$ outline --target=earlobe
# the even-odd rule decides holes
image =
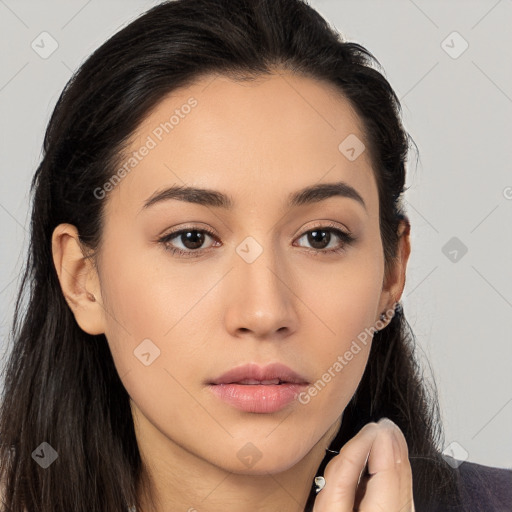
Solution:
[[[92,335],[105,333],[105,324],[104,311],[101,305],[101,295],[98,275],[91,261],[84,253],[78,237],[78,232],[75,226],[68,224],[60,224],[54,230],[52,236],[52,252],[54,265],[57,273],[63,294],[79,326],[86,332]]]

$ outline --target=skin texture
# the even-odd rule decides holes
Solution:
[[[163,99],[135,132],[128,150],[137,151],[151,135],[157,144],[105,197],[105,223],[97,270],[83,254],[74,225],[60,224],[52,236],[54,260],[64,295],[81,329],[91,334],[105,333],[120,377],[130,396],[138,444],[153,486],[150,492],[157,512],[184,511],[303,511],[316,470],[339,427],[343,411],[356,390],[367,363],[372,337],[343,369],[305,405],[295,401],[279,411],[267,414],[242,412],[214,397],[206,383],[239,364],[283,362],[314,384],[348,349],[360,333],[376,324],[381,313],[390,309],[402,294],[410,246],[408,230],[401,235],[399,257],[394,271],[384,283],[384,257],[380,235],[378,194],[368,149],[351,162],[337,147],[351,133],[367,144],[358,118],[347,100],[325,83],[284,72],[243,84],[211,74]],[[152,194],[172,185],[184,185],[214,189],[230,195],[235,203],[232,211],[170,199],[143,210],[142,205]],[[338,196],[307,205],[286,208],[288,195],[306,186],[343,180],[355,188],[366,202],[366,209],[353,199]],[[381,460],[393,428],[367,424],[371,435],[353,439],[359,450],[359,465],[350,466],[356,482],[347,494],[354,499],[355,487],[372,443],[379,439],[371,461]],[[158,238],[182,228],[212,229],[216,237],[204,234],[204,244],[195,250],[179,236],[166,243],[200,257],[173,255]],[[353,233],[358,239],[348,245],[332,231],[330,240],[314,246],[307,232],[334,223],[335,228]],[[198,104],[158,141],[153,131],[193,97]],[[338,497],[328,496],[333,482],[318,494],[316,512],[352,510],[350,505],[332,505]],[[235,249],[250,235],[262,247],[262,253],[250,264]],[[133,352],[147,338],[161,351],[148,367]],[[237,454],[248,442],[261,457],[251,468]],[[411,483],[397,473],[391,487],[399,491],[402,507]],[[332,482],[346,469],[336,471],[337,456],[330,462],[325,481]],[[327,249],[344,246],[344,252],[325,254]],[[406,454],[406,441],[400,433],[402,449]],[[406,455],[400,465],[410,470]],[[154,510],[146,499],[143,511]]]

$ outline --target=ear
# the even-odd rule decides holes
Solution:
[[[399,224],[398,231],[398,248],[396,260],[394,266],[390,270],[384,281],[379,307],[378,316],[382,313],[386,312],[394,307],[395,303],[399,302],[405,286],[406,274],[407,265],[411,249],[410,244],[410,224],[409,220],[406,216]]]
[[[77,321],[82,330],[92,335],[105,333],[105,319],[99,279],[96,270],[91,261],[83,252],[76,227],[70,224],[60,224],[54,230],[52,236],[52,251],[54,263],[63,294]]]

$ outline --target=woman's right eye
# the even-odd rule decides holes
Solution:
[[[207,237],[216,238],[213,232],[205,229],[185,228],[170,233],[160,238],[158,241],[164,245],[164,249],[171,252],[173,254],[178,254],[187,257],[196,257],[201,255],[205,251],[199,247],[203,245],[205,238],[205,233]],[[183,244],[186,249],[177,248],[170,244],[175,238]],[[185,244],[192,246],[190,247],[185,246]]]

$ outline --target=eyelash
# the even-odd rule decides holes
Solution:
[[[177,248],[169,246],[169,242],[173,239],[185,233],[194,231],[207,234],[216,240],[216,235],[210,230],[206,228],[202,228],[191,226],[170,233],[158,239],[158,242],[163,244],[165,250],[170,252],[174,255],[186,257],[200,257],[207,249],[187,250],[187,251]],[[316,226],[306,231],[299,236],[299,239],[312,232],[320,230],[332,232],[341,239],[343,243],[340,247],[333,249],[308,249],[316,255],[325,254],[323,255],[338,254],[346,251],[346,246],[352,244],[357,238],[350,232],[346,232],[336,227],[333,223],[326,225],[322,225]]]

